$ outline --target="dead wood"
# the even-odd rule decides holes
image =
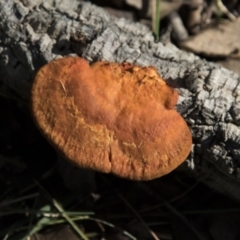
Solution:
[[[53,59],[69,55],[78,55],[90,61],[103,60],[117,62],[127,61],[142,66],[155,66],[168,84],[178,89],[180,96],[177,108],[190,126],[193,137],[193,150],[190,157],[182,167],[197,178],[212,187],[239,200],[240,200],[240,181],[239,177],[240,149],[240,96],[239,75],[215,64],[202,60],[193,54],[182,51],[171,44],[164,45],[160,42],[156,42],[152,33],[148,28],[138,23],[133,23],[124,19],[118,19],[111,16],[102,9],[91,4],[78,1],[59,0],[53,1],[29,0],[16,1],[10,0],[0,0],[0,94],[9,98],[14,98],[20,101],[28,102],[31,84],[37,70],[42,66]]]

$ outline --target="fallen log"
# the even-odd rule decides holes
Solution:
[[[184,118],[191,129],[193,140],[192,152],[187,160],[181,167],[183,169],[216,190],[240,200],[240,127],[240,96],[239,75],[215,64],[205,61],[194,55],[180,50],[170,43],[156,42],[152,32],[144,25],[111,16],[102,9],[87,2],[60,0],[46,2],[39,0],[24,0],[20,1],[0,0],[0,95],[23,102],[28,104],[31,84],[37,71],[45,64],[56,58],[72,55],[78,55],[91,62],[102,60],[121,63],[125,61],[142,66],[154,66],[169,85],[177,89],[180,96],[177,106],[177,110]]]

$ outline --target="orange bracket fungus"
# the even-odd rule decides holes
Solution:
[[[32,89],[32,110],[36,123],[44,135],[54,147],[68,159],[78,166],[116,175],[125,178],[136,180],[150,180],[166,174],[173,170],[186,159],[191,149],[192,140],[190,131],[185,121],[174,108],[178,98],[177,91],[166,85],[165,81],[161,79],[155,68],[134,66],[128,63],[121,63],[97,62],[91,65],[86,60],[76,57],[67,57],[52,61],[40,69],[35,78]]]

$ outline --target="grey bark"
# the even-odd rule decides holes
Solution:
[[[182,51],[169,43],[164,45],[160,42],[155,42],[152,32],[146,27],[140,24],[130,22],[124,19],[117,19],[109,15],[103,10],[89,3],[83,3],[79,1],[57,0],[48,1],[34,0],[0,0],[0,94],[21,101],[28,102],[31,85],[36,71],[42,66],[53,59],[69,55],[78,55],[90,61],[103,60],[118,62],[126,61],[143,66],[155,66],[162,77],[166,80],[168,84],[178,89],[180,97],[177,105],[177,109],[185,119],[191,128],[193,139],[193,150],[189,158],[182,167],[186,171],[190,172],[198,179],[212,187],[239,200],[240,200],[240,97],[239,75],[212,63],[202,60],[193,54]]]

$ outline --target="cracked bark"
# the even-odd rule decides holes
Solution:
[[[189,158],[181,167],[184,171],[192,173],[195,177],[217,190],[240,200],[240,98],[239,75],[215,64],[204,61],[192,54],[181,51],[171,44],[156,43],[152,33],[148,28],[138,23],[132,23],[123,19],[117,19],[109,15],[103,10],[87,2],[59,0],[45,2],[40,0],[0,0],[0,95],[13,98],[19,101],[28,102],[31,84],[37,70],[46,63],[56,58],[69,55],[78,55],[90,61],[103,60],[118,62],[127,61],[131,63],[143,66],[154,66],[167,83],[178,90],[180,97],[177,105],[177,109],[189,124],[193,137],[193,150]]]

